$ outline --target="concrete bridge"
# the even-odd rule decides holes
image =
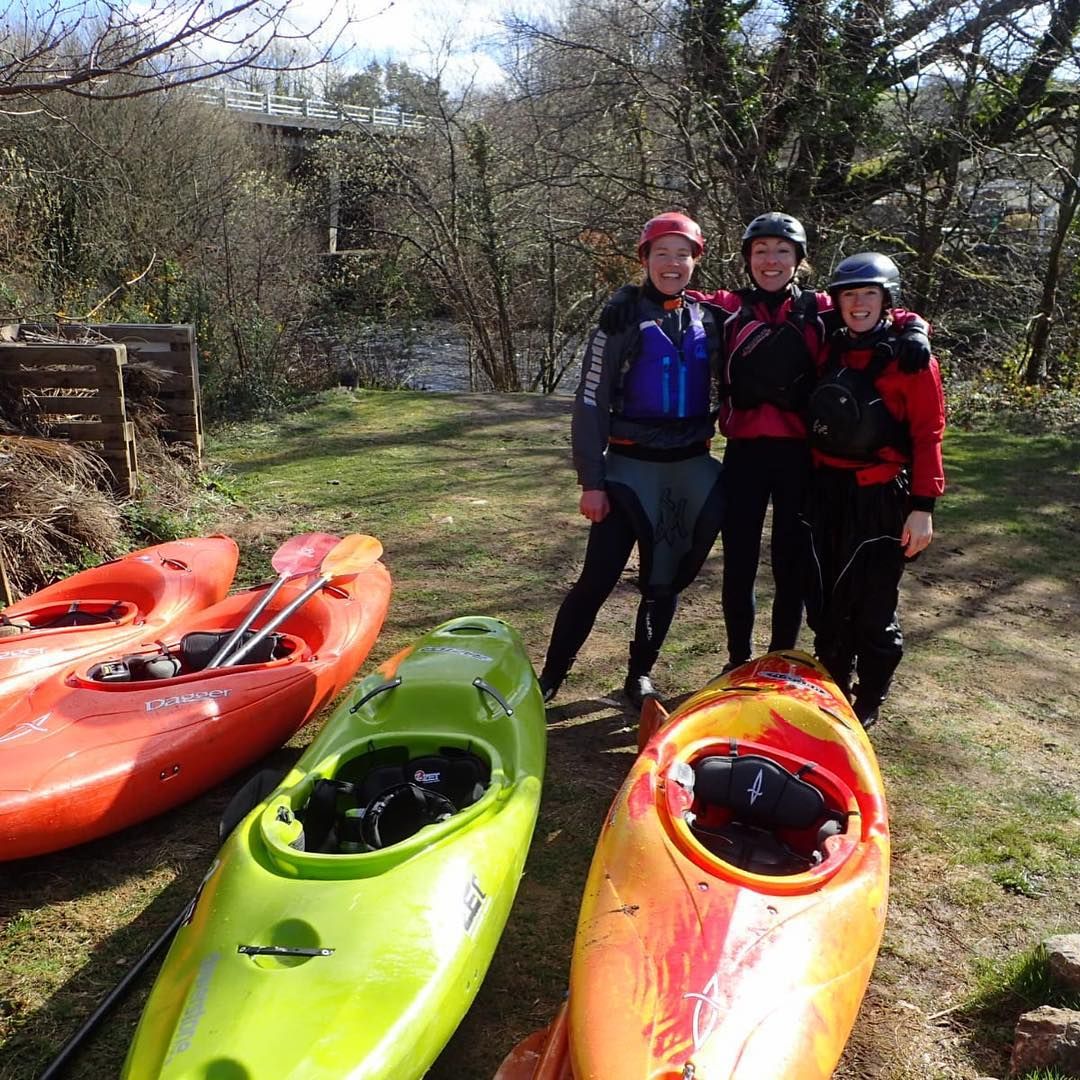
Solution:
[[[428,118],[421,114],[404,112],[397,108],[343,104],[316,98],[306,98],[229,88],[200,90],[199,97],[204,103],[224,108],[239,119],[271,130],[267,133],[277,144],[287,146],[298,157],[323,133],[344,133],[364,129],[380,135],[418,134],[427,126]],[[328,179],[329,188],[326,207],[326,217],[319,225],[324,254],[339,254],[339,231],[350,223],[341,220],[353,216],[343,209],[342,181],[335,172]]]

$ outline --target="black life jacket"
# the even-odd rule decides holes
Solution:
[[[828,367],[810,396],[808,407],[809,442],[816,449],[833,457],[870,462],[878,459],[881,449],[888,447],[904,450],[911,448],[909,426],[890,412],[876,386],[876,380],[895,355],[887,330],[879,333],[870,362],[862,370],[845,366],[842,359],[845,350],[834,342]]]
[[[726,360],[724,373],[727,393],[736,409],[750,409],[767,402],[787,411],[800,411],[805,407],[814,384],[815,366],[807,341],[807,321],[818,318],[817,294],[810,289],[798,292],[785,320],[779,324],[757,320],[750,302],[752,292],[744,292],[741,310],[730,317],[725,327]]]

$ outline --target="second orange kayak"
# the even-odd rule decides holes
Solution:
[[[585,889],[574,946],[568,1003],[547,1031],[526,1039],[503,1063],[496,1080],[828,1080],[841,1056],[868,983],[883,932],[888,892],[889,838],[883,785],[869,740],[826,672],[804,653],[773,653],[735,670],[688,699],[647,743],[616,798],[602,828]]]
[[[222,535],[171,541],[142,549],[59,581],[0,611],[0,710],[54,670],[73,667],[81,658],[131,642],[151,640],[176,620],[224,599],[237,567],[238,551],[235,541]]]
[[[237,665],[207,669],[206,665],[263,590],[239,592],[184,620],[164,640],[146,640],[129,652],[86,659],[70,674],[53,675],[0,716],[0,861],[46,853],[102,836],[185,802],[281,744],[344,688],[368,654],[384,622],[391,589],[389,572],[377,561],[359,573],[331,581],[284,621],[262,649]],[[310,582],[304,577],[286,582],[253,625],[258,630],[288,606]]]

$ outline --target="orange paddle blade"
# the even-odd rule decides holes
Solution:
[[[318,571],[325,557],[340,541],[340,537],[326,533],[308,533],[295,536],[285,541],[272,557],[271,564],[280,576],[290,577]]]
[[[320,571],[322,578],[339,577],[358,573],[370,566],[379,559],[383,552],[383,546],[376,537],[364,534],[350,534],[339,541],[326,555],[323,559]]]

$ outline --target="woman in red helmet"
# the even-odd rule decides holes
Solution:
[[[720,290],[707,294],[688,292],[688,296],[716,309],[721,331],[719,429],[726,438],[723,466],[728,512],[722,531],[724,562],[722,600],[728,654],[725,671],[752,657],[756,602],[755,587],[767,508],[772,504],[771,563],[775,587],[768,649],[787,649],[795,646],[803,616],[805,543],[799,519],[811,473],[804,411],[834,323],[830,295],[802,289],[796,277],[806,258],[807,234],[800,220],[775,210],[756,216],[742,232],[741,250],[750,286],[736,291]],[[925,322],[908,312],[896,312],[896,325],[905,330],[902,347],[922,357],[930,357]],[[626,286],[612,298],[601,317],[601,328],[617,328],[628,320],[626,308],[634,293]]]
[[[837,265],[828,288],[845,326],[831,339],[825,371],[807,405],[814,468],[808,519],[812,555],[806,619],[815,633],[815,652],[853,702],[855,713],[866,728],[875,723],[903,651],[903,638],[897,614],[899,586],[906,561],[915,557],[932,542],[934,500],[945,491],[941,448],[946,416],[938,361],[897,355],[897,333],[892,314],[898,303],[900,279],[896,264],[884,254],[869,252],[848,257]]]
[[[637,251],[647,277],[634,299],[632,318],[614,334],[597,328],[588,342],[573,412],[572,429],[573,460],[582,492],[578,509],[591,523],[583,568],[557,613],[540,679],[545,701],[553,698],[591,630],[600,608],[618,581],[636,542],[640,556],[639,587],[641,593],[624,690],[634,706],[654,692],[650,674],[674,615],[678,595],[697,575],[720,529],[723,501],[719,464],[708,452],[713,429],[715,361],[719,340],[713,312],[687,299],[685,290],[705,244],[698,224],[679,212],[656,216],[643,227]]]

